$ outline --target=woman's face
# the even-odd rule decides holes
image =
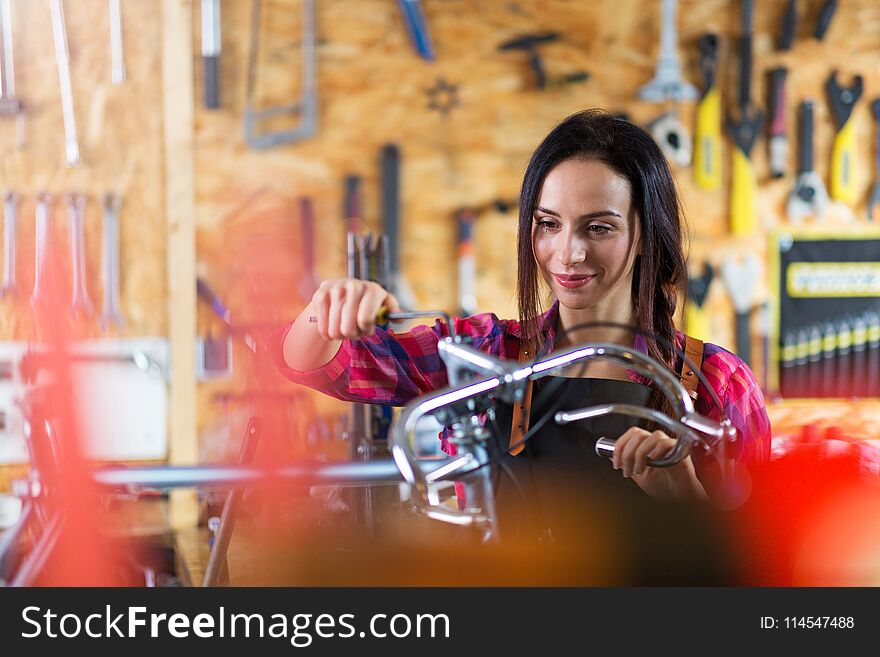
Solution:
[[[598,160],[569,159],[555,166],[545,178],[533,216],[532,235],[533,250],[542,276],[561,305],[573,310],[589,310],[596,314],[596,319],[617,319],[630,316],[632,308],[631,286],[635,259],[640,251],[640,237],[639,222],[631,203],[631,191],[629,181]]]

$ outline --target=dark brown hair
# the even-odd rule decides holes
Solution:
[[[637,256],[633,273],[632,296],[638,326],[645,332],[649,356],[673,368],[676,356],[670,345],[675,339],[674,316],[678,291],[687,279],[682,239],[683,218],[674,181],[665,156],[650,135],[638,126],[599,110],[591,109],[572,114],[556,126],[535,150],[525,171],[519,204],[517,296],[520,318],[523,323],[525,337],[534,353],[543,346],[539,318],[542,308],[539,292],[539,273],[532,245],[533,216],[543,183],[549,171],[562,162],[573,158],[599,160],[630,182],[633,205],[640,219],[642,255]]]

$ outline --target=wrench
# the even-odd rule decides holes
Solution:
[[[15,258],[15,250],[16,230],[19,195],[13,191],[7,191],[4,196],[4,267],[2,287],[0,291],[0,297],[17,296],[18,291],[16,281]]]
[[[676,102],[696,100],[700,97],[697,88],[683,80],[677,50],[678,45],[677,26],[677,0],[662,0],[661,11],[661,35],[660,53],[653,79],[639,89],[639,99],[655,102],[672,101]],[[650,126],[652,134],[667,155],[677,164],[686,165],[690,163],[692,155],[692,142],[685,129],[677,117],[677,113],[674,109],[655,120]]]
[[[792,222],[801,222],[807,215],[814,215],[819,221],[823,218],[828,206],[828,194],[822,179],[813,169],[813,112],[814,104],[812,100],[807,99],[800,104],[798,120],[799,135],[798,174],[793,188],[789,195],[786,208],[787,214]]]
[[[120,0],[109,0],[110,47],[111,49],[111,82],[116,85],[122,84],[126,76],[123,49],[123,39]]]
[[[69,63],[69,54],[63,7],[61,0],[50,0],[50,6],[53,32],[53,36],[59,79],[66,147],[66,161],[68,166],[72,167],[79,164],[80,158],[76,126]]]
[[[123,316],[120,310],[119,293],[119,221],[118,217],[120,202],[118,195],[111,193],[106,193],[103,198],[103,258],[102,262],[103,274],[103,311],[100,321],[101,329],[106,332],[111,324],[115,324],[117,328],[122,328],[124,324]]]
[[[69,240],[71,251],[71,261],[73,277],[71,306],[73,314],[87,317],[92,315],[93,309],[89,296],[86,281],[87,275],[85,249],[85,210],[86,198],[84,194],[72,193],[65,196],[68,207],[69,233]]]
[[[35,214],[36,230],[34,281],[34,288],[30,299],[31,305],[35,308],[41,304],[48,302],[46,289],[50,284],[48,279],[49,273],[48,268],[49,262],[48,258],[50,249],[52,196],[45,192],[38,192],[36,199],[36,210]]]

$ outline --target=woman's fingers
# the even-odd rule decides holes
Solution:
[[[331,285],[328,292],[329,300],[329,306],[327,328],[328,337],[332,339],[342,339],[341,329],[340,325],[341,321],[341,316],[345,293],[344,287],[340,285]]]
[[[313,295],[312,303],[317,321],[317,329],[320,336],[324,339],[329,339],[328,328],[328,317],[330,300],[329,297],[329,286],[326,281],[321,283],[319,287]]]
[[[360,301],[357,312],[357,325],[361,335],[369,335],[373,333],[375,326],[376,316],[379,310],[382,306],[387,293],[384,289],[377,285],[371,284],[365,291]]]
[[[635,451],[634,458],[633,474],[637,475],[643,473],[648,466],[647,462],[649,458],[653,459],[661,456],[665,454],[675,441],[664,433],[660,431],[655,431],[640,442]]]
[[[644,430],[637,427],[632,427],[616,440],[613,460],[613,464],[616,469],[621,469],[624,477],[629,477],[632,472],[635,451],[642,439],[649,434]]]
[[[366,293],[366,286],[361,282],[350,279],[343,284],[344,297],[340,314],[340,333],[342,337],[352,339],[360,337],[362,332],[359,329],[358,314],[362,300]]]

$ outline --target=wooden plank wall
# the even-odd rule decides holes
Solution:
[[[18,93],[28,106],[26,149],[14,150],[14,121],[0,120],[0,141],[3,145],[0,185],[24,194],[19,232],[19,279],[27,289],[33,278],[33,194],[42,188],[56,194],[78,189],[90,194],[87,245],[92,297],[99,300],[100,225],[99,194],[112,189],[123,195],[122,233],[123,301],[127,336],[169,334],[169,290],[192,282],[169,278],[166,185],[179,163],[164,141],[178,104],[162,96],[170,92],[161,58],[168,34],[162,11],[175,6],[192,14],[192,58],[175,74],[194,68],[193,153],[197,270],[228,303],[236,319],[256,326],[292,318],[304,302],[296,293],[301,269],[297,198],[312,196],[317,216],[318,276],[339,277],[345,272],[342,180],[347,173],[363,176],[366,221],[375,228],[379,221],[379,151],[384,143],[398,143],[402,154],[402,265],[421,308],[456,307],[455,208],[516,196],[528,155],[553,124],[573,111],[594,106],[623,111],[644,124],[667,108],[636,100],[637,89],[653,76],[659,41],[659,2],[652,0],[422,0],[437,56],[435,63],[417,57],[393,0],[317,0],[319,131],[313,139],[263,152],[246,147],[242,131],[251,22],[250,0],[222,0],[221,109],[202,108],[198,2],[122,0],[128,80],[120,87],[110,85],[106,1],[86,0],[65,3],[83,166],[72,170],[64,166],[62,122],[47,2],[13,0]],[[753,98],[766,107],[766,71],[781,64],[789,67],[789,127],[793,173],[796,102],[809,95],[817,100],[816,167],[826,180],[834,127],[822,85],[833,68],[847,83],[855,72],[865,76],[865,92],[854,113],[864,171],[857,217],[862,217],[872,170],[875,128],[866,102],[880,94],[880,5],[873,0],[851,0],[841,4],[824,42],[809,37],[819,2],[798,2],[802,16],[794,48],[785,54],[774,50],[784,0],[756,2]],[[300,0],[264,0],[257,93],[261,105],[288,101],[296,94]],[[752,249],[765,256],[765,232],[747,243],[728,237],[730,149],[725,143],[725,185],[713,194],[697,189],[688,168],[675,171],[690,221],[692,261],[717,263],[728,254]],[[739,2],[732,0],[679,0],[679,32],[684,78],[700,85],[696,40],[710,30],[722,37],[720,80],[726,106],[732,101],[737,78],[735,37],[739,34]],[[502,316],[513,316],[515,215],[487,212],[480,217],[476,230],[479,306]],[[293,390],[272,373],[252,368],[241,345],[236,347],[236,380],[198,386],[198,432],[204,436],[202,455],[210,459],[223,449],[225,415],[213,398],[219,391],[240,390],[256,374],[264,387]],[[524,53],[498,53],[497,45],[516,34],[560,30],[562,39],[540,49],[544,64],[552,77],[585,68],[591,75],[586,82],[544,92],[536,90]],[[783,206],[794,176],[770,180],[764,139],[753,150],[760,184],[758,201],[764,232],[785,224]],[[715,342],[733,347],[733,312],[721,285],[715,285],[708,300]],[[26,305],[0,301],[0,339],[26,339],[31,336]],[[428,92],[440,79],[456,86],[458,104],[445,114],[430,108]],[[199,333],[221,330],[203,303],[197,313]],[[313,400],[324,413],[340,413],[342,407],[323,398]],[[682,105],[684,124],[693,126],[693,104]],[[58,215],[58,239],[64,239],[65,223]]]

